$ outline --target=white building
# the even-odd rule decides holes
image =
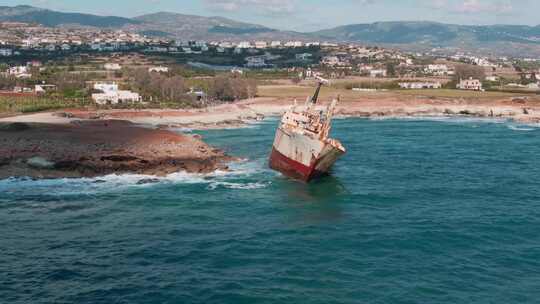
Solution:
[[[470,79],[460,80],[459,84],[457,84],[457,88],[463,90],[470,90],[481,91],[482,89],[482,85],[481,81],[477,79],[473,79],[472,77],[468,78]]]
[[[98,93],[92,94],[92,98],[98,105],[114,104],[129,103],[142,101],[141,100],[140,94],[129,91],[119,90],[119,91],[103,93]]]
[[[120,70],[122,69],[121,65],[117,63],[107,63],[104,65],[104,69],[107,70],[114,70],[112,71]]]
[[[219,47],[226,49],[229,48],[233,48],[233,46],[231,42],[220,42],[219,45]]]
[[[107,92],[111,92],[120,90],[119,89],[118,84],[114,83],[99,82],[95,83],[93,88],[98,91]]]
[[[168,67],[158,66],[156,67],[151,67],[147,70],[150,72],[164,73],[168,73],[169,72],[169,68]]]
[[[125,103],[140,102],[142,97],[137,93],[125,90],[119,90],[117,83],[94,83],[94,89],[97,90],[102,91],[102,93],[96,93],[92,94],[92,98],[96,103],[100,105]]]
[[[256,41],[255,44],[255,48],[259,49],[263,49],[267,48],[267,42],[263,41]]]
[[[370,70],[370,77],[374,78],[381,77],[386,77],[387,75],[387,70],[385,69],[372,69],[374,70]]]
[[[240,69],[235,67],[236,68],[231,69],[231,73],[234,74],[238,74],[240,75],[244,74],[244,71]]]
[[[431,64],[433,65],[429,65],[425,68],[425,72],[436,76],[444,76],[448,75],[449,71],[449,69],[447,65],[441,64]]]
[[[274,48],[282,47],[280,46],[282,45],[281,41],[272,41],[271,43],[271,47]]]
[[[443,85],[439,82],[401,82],[403,83],[399,83],[400,88],[405,89],[440,89]]]
[[[239,43],[238,42],[237,48],[241,49],[245,49],[250,48],[252,47],[250,42],[246,41],[244,41]]]
[[[41,85],[35,85],[35,86],[34,90],[36,94],[44,94],[51,91],[55,91],[57,88],[57,86],[55,85],[39,84]]]
[[[25,78],[29,78],[32,76],[30,72],[29,71],[28,67],[24,66],[17,66],[9,68],[6,72],[7,74],[15,77],[20,79]]]
[[[302,47],[303,45],[304,44],[300,41],[290,41],[286,43],[285,42],[285,47],[294,47],[294,48],[298,47]]]

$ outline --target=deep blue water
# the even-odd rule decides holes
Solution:
[[[277,121],[270,120],[246,129],[201,132],[208,142],[223,148],[231,154],[248,158],[246,162],[234,166],[234,172],[202,176],[178,174],[155,184],[137,185],[140,176],[110,176],[105,178],[46,181],[15,179],[0,181],[0,303],[519,303],[540,303],[540,129],[507,123],[472,120],[379,120],[348,119],[336,121],[334,133],[350,151],[336,166],[332,176],[308,185],[286,179],[266,168],[266,160]]]

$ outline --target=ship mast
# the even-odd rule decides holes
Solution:
[[[329,81],[321,77],[319,77],[317,76],[316,78],[318,82],[318,84],[315,92],[310,101],[310,105],[314,105],[317,103],[319,95],[321,88],[323,85],[328,83]]]

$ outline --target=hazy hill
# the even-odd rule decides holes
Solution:
[[[128,18],[109,16],[98,16],[89,14],[73,13],[68,13],[60,12],[28,6],[20,6],[12,7],[0,6],[0,21],[8,21],[32,23],[37,23],[45,26],[54,27],[62,25],[75,25],[97,27],[120,27],[129,24],[135,24],[139,22]]]
[[[529,26],[510,25],[473,26],[446,24],[431,22],[376,22],[378,23],[347,25],[311,33],[323,39],[336,39],[341,41],[360,42],[375,44],[387,44],[420,47],[457,47],[467,49],[493,48],[494,52],[512,48],[516,52],[516,46],[523,45],[540,50],[540,26],[533,27]]]
[[[535,27],[515,25],[471,26],[447,24],[432,22],[379,22],[368,24],[352,24],[310,33],[303,33],[276,30],[260,25],[241,22],[221,17],[206,17],[164,12],[145,15],[134,18],[108,17],[87,14],[58,12],[29,6],[18,6],[14,7],[0,6],[0,21],[13,21],[44,24],[51,27],[72,25],[133,30],[147,35],[180,39],[223,40],[253,40],[257,39],[274,40],[323,40],[388,45],[411,50],[423,50],[435,47],[446,47],[500,54],[540,56],[540,25]]]
[[[260,25],[244,23],[221,17],[206,17],[191,15],[180,14],[164,12],[145,15],[134,18],[139,24],[127,26],[132,29],[144,32],[160,31],[162,35],[168,34],[167,36],[188,39],[207,39],[211,37],[222,36],[239,36],[252,35],[277,32],[277,31]]]
[[[12,7],[0,6],[0,22],[5,21],[35,23],[50,27],[65,26],[83,26],[103,28],[113,28],[133,30],[147,35],[181,39],[264,39],[298,39],[307,35],[299,33],[280,31],[259,25],[241,22],[221,17],[207,17],[164,12],[155,13],[132,18],[128,18],[109,16],[99,16],[88,14],[59,12],[25,5]]]

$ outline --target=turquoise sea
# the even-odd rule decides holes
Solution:
[[[336,120],[333,135],[341,140],[350,152],[337,163],[332,175],[309,185],[289,180],[267,169],[266,161],[278,120],[270,120],[242,129],[198,132],[210,143],[248,160],[233,166],[233,172],[220,172],[207,176],[176,174],[150,184],[139,184],[143,176],[111,176],[95,179],[51,180],[12,179],[0,181],[0,303],[373,303],[540,303],[540,128],[499,121],[449,118],[384,120],[348,119]]]

